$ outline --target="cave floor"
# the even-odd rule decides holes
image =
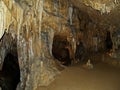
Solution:
[[[120,69],[116,67],[100,62],[94,64],[94,68],[90,70],[88,69],[83,68],[83,65],[79,64],[73,65],[68,67],[64,70],[62,71],[60,75],[57,76],[55,81],[52,82],[49,86],[45,87],[39,87],[39,89],[37,90],[120,90]]]

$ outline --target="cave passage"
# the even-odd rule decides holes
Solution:
[[[107,52],[108,51],[112,49],[113,44],[110,36],[110,32],[108,31],[107,30],[106,41],[105,39],[106,47]]]
[[[2,89],[3,90],[16,90],[17,85],[20,81],[20,72],[18,60],[18,55],[17,54],[7,53],[4,59],[3,68],[2,66],[2,71],[0,73],[0,85]]]
[[[61,36],[59,35],[55,35],[53,41],[52,52],[54,57],[62,63],[62,64],[67,66],[71,64],[71,61],[69,51],[66,47],[69,46],[69,42],[67,42],[66,37]]]

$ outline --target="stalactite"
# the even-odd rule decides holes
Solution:
[[[75,56],[76,46],[76,39],[74,37],[72,41],[73,43],[73,50]]]
[[[19,21],[17,31],[17,36],[18,46],[19,44],[20,32],[23,20],[23,11],[21,10]]]
[[[38,11],[39,23],[39,38],[41,41],[41,30],[42,24],[41,26],[42,20],[43,8],[44,4],[44,0],[39,0],[39,4],[40,6]],[[40,47],[41,49],[41,44]]]
[[[58,15],[58,10],[59,4],[59,0],[53,0],[54,7],[56,15],[57,13]]]
[[[70,6],[68,8],[68,16],[70,23],[70,25],[72,25],[72,21],[73,13],[73,7],[71,3]]]
[[[32,58],[34,56],[33,49],[33,41],[31,37],[29,40],[30,50],[29,54]]]
[[[59,16],[59,6],[60,8],[59,3],[61,1],[58,0],[54,0],[54,7],[56,16]],[[60,32],[60,26],[59,17],[57,17],[57,23],[58,29]]]
[[[50,55],[53,56],[52,53],[52,47],[53,43],[54,31],[51,27],[50,29],[49,34],[49,47]]]
[[[98,49],[98,44],[97,46],[98,42],[98,37],[96,36],[97,37],[93,37],[93,44],[95,48],[95,51],[99,50]]]

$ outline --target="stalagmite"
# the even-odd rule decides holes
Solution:
[[[89,69],[93,69],[93,65],[89,59],[87,63],[86,64],[86,65]]]
[[[83,68],[88,69],[93,69],[93,64],[92,64],[90,59],[87,60],[89,61],[85,62],[87,63],[83,65]]]

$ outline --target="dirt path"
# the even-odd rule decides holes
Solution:
[[[90,70],[85,69],[80,65],[76,65],[66,68],[61,74],[57,76],[56,80],[52,82],[49,86],[45,87],[40,87],[39,90],[120,90],[120,69],[107,65],[107,64],[100,63],[95,65],[94,64],[94,69]]]

